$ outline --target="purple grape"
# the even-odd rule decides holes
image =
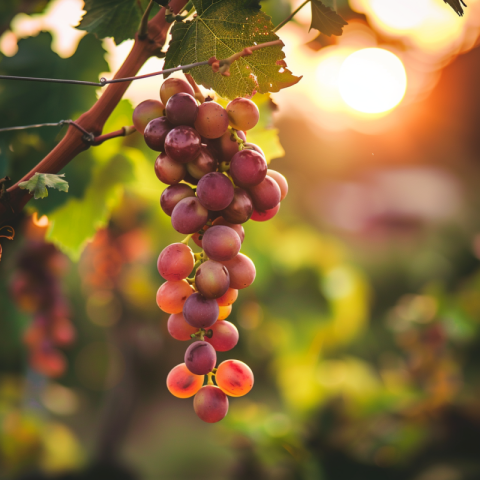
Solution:
[[[227,221],[222,217],[220,217],[214,220],[213,224],[214,226],[219,225],[221,225],[229,227],[235,230],[238,235],[240,239],[241,243],[243,243],[245,236],[245,232],[243,226],[240,224],[235,224]]]
[[[205,328],[209,327],[215,323],[219,315],[219,306],[215,299],[207,299],[199,293],[194,293],[188,297],[183,306],[183,315],[188,324],[197,328]]]
[[[191,162],[186,165],[186,169],[191,176],[196,179],[200,179],[201,178],[208,173],[215,172],[217,168],[217,160],[213,156],[211,152],[206,145],[202,145],[200,151],[199,155]]]
[[[172,129],[174,127],[170,123],[166,117],[160,117],[154,119],[149,122],[145,128],[144,133],[144,138],[147,145],[150,149],[157,151],[164,151],[166,138],[168,134]]]
[[[201,295],[208,299],[215,299],[221,297],[228,290],[230,282],[229,273],[226,267],[220,263],[212,260],[209,260],[200,265],[200,266],[197,270],[195,276],[195,285]]]
[[[215,423],[223,419],[228,412],[229,402],[225,393],[218,387],[214,385],[205,385],[197,392],[194,398],[194,410],[198,417],[205,422],[210,423]]]
[[[180,200],[174,208],[171,217],[172,227],[178,232],[184,234],[191,234],[196,232],[202,228],[207,223],[208,217],[208,211],[201,204],[197,197],[189,197]]]
[[[265,158],[260,154],[253,150],[244,149],[233,156],[230,166],[230,174],[233,180],[236,185],[245,188],[257,185],[265,178],[268,167]]]
[[[192,373],[198,375],[205,375],[211,372],[215,366],[216,362],[216,353],[214,348],[208,343],[204,341],[196,341],[187,348],[184,359],[187,369]]]
[[[165,141],[165,151],[170,158],[180,163],[187,163],[194,160],[200,151],[201,145],[201,139],[199,134],[191,127],[182,125],[174,128],[168,132]]]
[[[227,221],[231,223],[238,224],[245,223],[249,219],[252,214],[253,210],[253,205],[251,197],[247,191],[239,187],[236,187],[234,193],[234,197],[231,203],[221,213],[223,218]]]
[[[202,177],[198,183],[197,191],[197,195],[202,205],[209,210],[214,211],[219,211],[225,209],[232,201],[234,197],[234,188],[230,180],[224,175],[218,172],[211,172]]]
[[[154,167],[157,178],[162,182],[166,184],[171,185],[178,184],[184,178],[186,174],[186,170],[185,166],[174,161],[164,153],[161,153],[157,158]]]
[[[174,209],[178,202],[188,197],[195,197],[195,193],[191,187],[185,184],[177,184],[169,187],[165,189],[162,193],[160,200],[160,204],[163,211],[169,216],[171,216]]]
[[[235,230],[227,226],[217,225],[209,228],[204,234],[202,240],[202,246],[206,254],[209,258],[218,262],[230,260],[239,253],[241,246],[241,241],[239,236]]]
[[[217,352],[219,351],[223,352],[228,351],[235,347],[237,345],[239,338],[239,333],[235,325],[230,322],[226,321],[218,321],[208,329],[212,331],[211,337],[206,336],[205,341],[212,345]]]
[[[193,126],[198,114],[198,107],[195,98],[187,93],[182,92],[172,95],[167,102],[165,109],[166,116],[169,122],[174,126],[186,125],[194,127]]]
[[[137,105],[133,113],[132,119],[134,125],[136,129],[139,133],[144,134],[145,128],[150,121],[156,118],[160,117],[164,115],[164,105],[157,100],[150,99],[144,101]]]
[[[255,209],[262,212],[275,208],[280,201],[281,197],[281,190],[277,183],[274,179],[267,175],[261,183],[248,189],[253,202]]]
[[[260,154],[265,158],[265,154],[261,148],[257,145],[252,143],[245,142],[247,143],[244,143],[244,149],[246,149],[253,150]]]

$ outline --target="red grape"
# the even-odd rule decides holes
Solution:
[[[194,256],[190,247],[181,243],[175,243],[166,247],[161,253],[158,258],[157,267],[160,274],[163,278],[169,281],[177,281],[185,279],[192,272],[195,262]]]
[[[154,167],[157,178],[162,182],[166,184],[171,185],[177,184],[185,177],[186,171],[185,166],[174,161],[164,153],[161,153],[156,159]]]
[[[175,94],[169,98],[165,108],[165,113],[167,118],[172,125],[177,126],[184,125],[193,126],[198,114],[198,108],[197,103],[194,97],[187,93],[181,92]]]
[[[204,376],[191,373],[188,369],[184,362],[173,368],[167,376],[167,387],[171,394],[179,398],[189,398],[196,394],[202,387],[204,380]]]
[[[212,260],[208,260],[200,265],[197,270],[195,276],[195,285],[200,294],[202,294],[205,298],[212,299],[218,298],[225,294],[229,287],[230,283],[228,269],[222,264]]]
[[[185,363],[189,371],[197,375],[205,375],[211,372],[215,366],[217,360],[215,349],[208,343],[204,341],[196,341],[188,347],[185,353]]]
[[[204,145],[202,145],[200,151],[199,155],[191,162],[186,165],[186,168],[188,172],[193,178],[198,179],[202,178],[205,175],[212,172],[215,172],[217,168],[217,161],[212,155],[210,150]]]
[[[191,340],[191,335],[197,332],[197,328],[193,327],[186,322],[182,313],[170,315],[167,324],[167,328],[170,335],[175,339],[180,341],[184,341]]]
[[[170,217],[173,211],[173,210],[179,201],[189,197],[194,197],[195,193],[191,187],[185,184],[178,184],[167,187],[162,193],[160,200],[160,204],[163,211]]]
[[[178,126],[169,131],[165,139],[165,151],[171,159],[180,163],[187,163],[195,159],[198,154],[199,154],[201,145],[201,139],[198,133],[191,127],[181,125],[183,126]]]
[[[172,96],[178,93],[183,92],[194,96],[195,92],[188,82],[182,79],[174,78],[169,78],[162,83],[160,90],[160,96],[162,101],[165,105]]]
[[[222,210],[221,214],[223,218],[227,221],[232,223],[237,224],[245,223],[250,217],[253,211],[253,205],[251,197],[247,191],[237,186],[234,190],[234,196],[232,201],[226,208]]]
[[[220,137],[227,131],[229,122],[227,113],[223,107],[217,103],[213,102],[206,102],[198,107],[198,115],[195,124],[195,128],[202,137],[209,139],[215,139]]]
[[[240,239],[241,243],[243,243],[245,236],[244,228],[241,224],[237,224],[231,223],[227,221],[222,217],[219,217],[212,222],[213,226],[220,225],[227,226],[235,230],[238,235]]]
[[[179,201],[173,210],[171,217],[172,227],[178,232],[184,234],[191,234],[201,229],[208,220],[208,212],[196,197],[188,197]]]
[[[280,173],[274,170],[268,169],[267,171],[267,175],[272,178],[276,181],[281,191],[281,200],[283,200],[286,196],[288,192],[288,184],[286,178]]]
[[[258,211],[266,211],[272,209],[277,206],[281,198],[281,191],[275,180],[269,176],[266,176],[264,180],[259,184],[248,189],[250,195],[255,209]]]
[[[229,129],[217,142],[217,147],[220,156],[219,161],[224,162],[230,162],[232,158],[239,150],[239,146],[233,135]],[[242,131],[236,131],[237,135],[241,140],[246,141],[246,134]]]
[[[215,378],[217,384],[223,392],[230,396],[237,397],[245,395],[252,389],[254,382],[253,371],[244,363],[237,360],[227,360],[220,364],[217,370]]]
[[[189,297],[183,306],[183,316],[188,324],[196,328],[205,328],[209,327],[215,323],[219,314],[219,308],[218,304],[215,300],[206,298],[199,293],[195,293]]]
[[[165,141],[168,134],[172,129],[173,127],[169,122],[166,117],[161,117],[153,119],[149,122],[145,128],[144,133],[144,138],[147,145],[150,149],[157,151],[164,151],[165,147]]]
[[[235,129],[244,131],[252,129],[258,123],[259,117],[259,110],[255,103],[248,99],[239,97],[235,99],[228,104],[226,108],[231,126]]]
[[[239,253],[241,246],[241,241],[236,231],[230,227],[219,225],[215,225],[208,229],[203,235],[202,244],[204,251],[209,258],[216,261],[223,261],[230,260]]]
[[[143,134],[146,127],[149,122],[154,119],[160,117],[164,115],[164,105],[157,100],[149,99],[151,100],[146,100],[137,105],[133,113],[132,119],[135,127],[137,131]]]
[[[161,285],[157,292],[156,298],[157,304],[162,311],[172,314],[182,312],[185,301],[195,292],[185,279],[180,281],[168,281]]]
[[[195,412],[200,419],[208,423],[215,423],[223,419],[227,414],[229,404],[228,399],[224,392],[218,387],[214,385],[206,385],[199,390],[195,396],[194,401],[194,408]]]
[[[197,195],[202,205],[209,210],[214,211],[219,211],[224,209],[230,205],[234,197],[234,188],[230,180],[224,175],[218,172],[213,172],[205,175],[199,180],[197,188]]]
[[[266,159],[265,154],[261,148],[257,145],[252,143],[246,142],[244,144],[244,149],[247,149],[252,150],[258,153],[264,157]]]
[[[265,158],[260,154],[252,150],[244,149],[233,156],[230,167],[230,174],[235,184],[241,187],[251,187],[259,184],[265,178],[267,171],[267,164]]]
[[[231,322],[225,321],[217,322],[209,328],[212,332],[212,337],[205,337],[205,341],[211,344],[218,353],[218,351],[223,352],[228,351],[235,347],[238,342],[239,336],[238,330]]]
[[[277,206],[271,209],[262,212],[255,210],[253,212],[251,218],[251,220],[260,222],[267,221],[274,217],[276,215],[280,208],[280,202]]]
[[[239,289],[245,288],[252,284],[256,276],[256,272],[254,264],[248,257],[240,253],[232,259],[224,262],[222,262],[228,269],[230,276],[230,288]]]

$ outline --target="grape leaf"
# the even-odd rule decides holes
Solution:
[[[193,20],[175,24],[172,29],[172,38],[166,55],[165,68],[169,68],[207,60],[213,56],[220,60],[228,57],[256,43],[263,43],[279,39],[277,35],[271,32],[273,25],[270,18],[260,10],[258,2],[253,0],[192,0],[198,14]],[[207,88],[212,88],[223,97],[232,99],[238,97],[251,95],[255,90],[261,93],[275,92],[295,84],[301,80],[284,67],[282,61],[285,56],[280,45],[257,50],[247,57],[242,57],[231,65],[229,77],[213,72],[210,66],[194,67],[190,72],[197,83],[201,84]]]
[[[311,0],[312,14],[312,20],[310,30],[313,28],[328,36],[335,35],[340,37],[343,33],[343,27],[349,24],[344,19],[333,10],[324,4],[319,0]]]
[[[19,187],[22,189],[28,189],[29,192],[34,195],[34,199],[41,199],[48,196],[48,192],[47,187],[56,189],[60,191],[68,192],[69,187],[68,182],[59,177],[65,177],[64,173],[60,175],[39,173],[37,171],[29,180],[19,183]]]
[[[451,6],[454,10],[459,16],[463,16],[464,11],[462,7],[462,5],[467,8],[467,5],[462,1],[464,0],[444,0],[444,2]]]

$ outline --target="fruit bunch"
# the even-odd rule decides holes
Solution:
[[[171,217],[172,226],[178,232],[188,236],[181,242],[169,245],[160,254],[157,264],[159,273],[166,281],[158,290],[156,300],[160,309],[169,314],[168,331],[173,338],[183,341],[195,340],[186,350],[184,362],[172,369],[167,378],[167,387],[173,395],[182,398],[194,396],[194,410],[202,420],[212,423],[223,419],[228,409],[228,396],[243,396],[253,387],[253,373],[247,365],[237,360],[226,360],[216,368],[217,353],[231,350],[238,342],[239,334],[235,325],[225,320],[230,314],[239,290],[247,287],[254,281],[256,273],[254,263],[240,251],[245,235],[242,225],[248,220],[263,221],[270,219],[278,212],[281,200],[286,196],[288,188],[285,178],[279,173],[268,168],[264,154],[258,146],[247,142],[245,132],[255,126],[259,119],[259,109],[250,99],[242,98],[233,99],[225,108],[210,99],[198,104],[198,87],[180,79],[168,79],[162,85],[160,91],[161,100],[148,100],[139,104],[134,111],[133,118],[136,129],[144,134],[145,143],[153,150],[160,152],[155,163],[155,172],[160,181],[168,185],[161,195],[160,204],[164,212]],[[191,240],[203,250],[195,254],[188,244]]]

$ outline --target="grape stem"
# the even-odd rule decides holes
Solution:
[[[307,0],[304,2],[294,11],[286,18],[272,30],[273,33],[277,32],[280,29],[294,17],[305,5],[311,1],[312,0]]]
[[[238,144],[239,148],[239,150],[243,150],[245,141],[239,137],[237,132],[238,131],[230,127],[230,130],[232,135],[234,139]]]
[[[192,238],[193,234],[190,234],[186,236],[180,243],[187,245],[188,245],[190,239]]]
[[[197,101],[201,104],[203,104],[206,100],[204,96],[193,78],[190,74],[186,73],[184,73],[184,75],[186,79],[192,87],[194,91],[194,96]]]
[[[207,385],[214,385],[214,383],[212,377],[213,376],[212,372],[211,372],[207,374],[208,379],[207,381]]]

